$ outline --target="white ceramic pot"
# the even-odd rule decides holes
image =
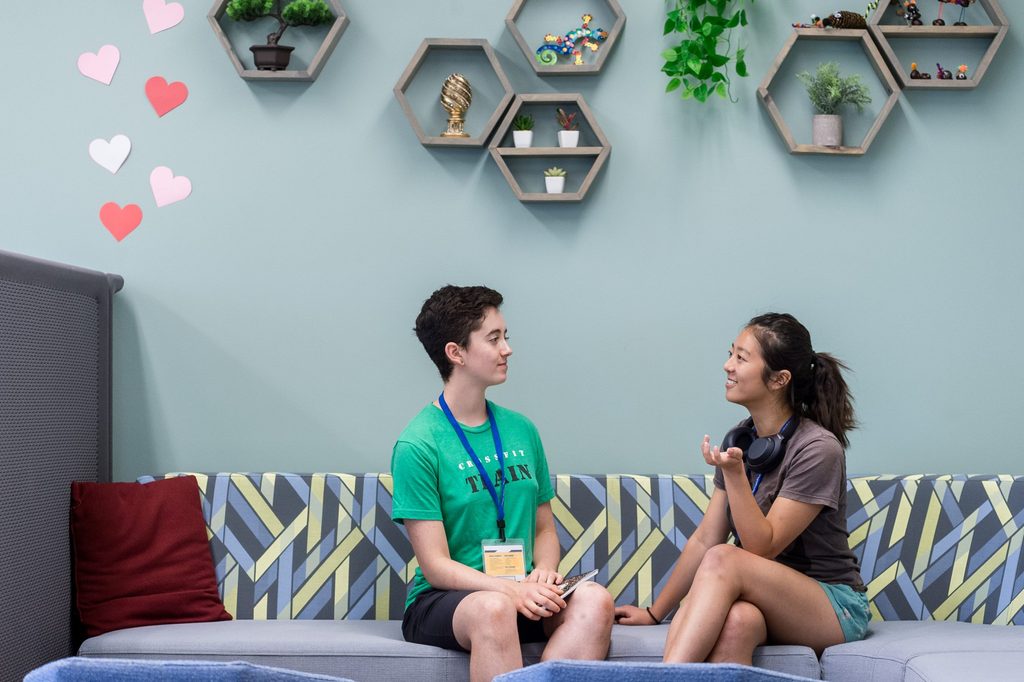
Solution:
[[[533,132],[532,130],[514,130],[513,133],[514,146],[518,148],[528,148],[532,146]]]
[[[558,140],[559,146],[564,148],[569,147],[577,147],[579,139],[579,130],[558,130]]]
[[[843,134],[842,117],[839,115],[816,115],[813,117],[812,132],[812,143],[817,146],[836,147],[841,147]]]
[[[564,192],[565,176],[550,177],[546,175],[545,180],[545,184],[547,193],[558,194]]]

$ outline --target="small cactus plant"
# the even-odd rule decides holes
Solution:
[[[534,119],[532,115],[526,114],[515,116],[512,122],[513,131],[531,131],[534,127]]]
[[[558,167],[552,167],[545,170],[544,173],[545,177],[566,177],[566,171]]]

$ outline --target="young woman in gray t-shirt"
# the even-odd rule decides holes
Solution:
[[[664,662],[733,662],[751,665],[754,648],[763,643],[807,645],[819,653],[827,646],[863,638],[869,618],[868,602],[855,555],[849,549],[846,522],[846,433],[855,426],[851,395],[840,371],[846,367],[832,355],[813,352],[809,331],[791,315],[772,313],[753,318],[733,341],[726,364],[725,399],[746,407],[751,417],[728,433],[722,447],[712,445],[707,435],[700,448],[705,461],[716,468],[714,492],[703,519],[685,546],[667,583],[650,608],[617,607],[616,622],[634,625],[657,624],[679,606],[668,632]],[[726,544],[731,532],[737,544]]]

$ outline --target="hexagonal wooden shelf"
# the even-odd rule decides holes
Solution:
[[[523,202],[579,202],[585,197],[591,185],[610,155],[611,146],[582,95],[578,93],[545,93],[541,94],[517,94],[489,146],[489,152],[518,199]],[[580,131],[582,139],[591,138],[595,145],[568,148],[553,146],[519,148],[503,145],[514,119],[524,107],[538,104],[572,105],[577,108],[585,123],[585,128]],[[576,191],[554,194],[524,191],[509,166],[507,160],[530,158],[594,158],[593,163]],[[555,138],[555,128],[551,127],[551,140]]]
[[[513,97],[513,90],[490,43],[485,39],[468,39],[428,38],[422,42],[393,89],[395,95],[420,142],[425,146],[481,147],[485,145],[494,129]],[[468,137],[443,137],[439,135],[427,135],[408,99],[406,93],[426,59],[429,52],[435,50],[453,50],[457,51],[478,50],[483,52],[504,92],[498,104],[481,129],[477,130]]]
[[[863,29],[838,29],[796,28],[784,45],[758,88],[758,95],[791,153],[799,154],[861,155],[866,152],[900,96],[899,86],[870,37],[868,31]],[[771,84],[796,42],[801,39],[859,41],[869,61],[888,92],[887,99],[860,145],[853,147],[828,147],[810,144],[801,144],[796,142],[769,90]]]
[[[600,46],[593,63],[580,65],[568,63],[549,65],[540,64],[536,58],[538,46],[531,46],[518,28],[517,22],[528,0],[515,0],[505,20],[506,26],[517,43],[536,74],[540,76],[581,75],[595,75],[600,72],[614,45],[622,31],[627,17],[616,0],[598,0],[598,4],[604,4],[614,18],[611,29],[607,29],[608,37]],[[607,26],[607,22],[602,20],[597,23],[599,28]]]
[[[972,89],[978,85],[1008,32],[1009,24],[1007,18],[996,0],[978,0],[992,25],[955,26],[951,25],[941,26],[926,25],[922,26],[911,26],[903,24],[885,24],[881,23],[889,7],[888,3],[880,2],[868,21],[869,29],[885,56],[891,69],[898,79],[902,87],[908,89]],[[892,40],[913,38],[932,39],[991,39],[990,44],[976,67],[966,80],[947,79],[912,79],[893,49]]]
[[[222,45],[240,77],[247,80],[266,81],[315,81],[348,25],[349,20],[338,0],[326,0],[335,15],[335,20],[330,27],[323,42],[305,70],[292,70],[270,71],[246,68],[242,63],[220,22],[225,13],[230,0],[216,0],[208,14],[208,20],[215,34]]]

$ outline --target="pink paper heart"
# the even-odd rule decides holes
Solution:
[[[80,55],[77,62],[78,70],[85,76],[107,85],[111,82],[119,62],[120,54],[116,46],[107,44],[101,47],[97,53],[84,52]]]
[[[167,3],[163,0],[143,0],[143,9],[149,29],[152,34],[174,27],[184,19],[184,7],[178,2]]]
[[[128,204],[121,208],[116,202],[108,202],[101,207],[99,215],[102,224],[115,238],[119,242],[139,226],[142,219],[142,212],[139,206],[135,204]]]
[[[185,84],[181,82],[175,82],[168,84],[164,77],[154,76],[147,80],[145,87],[145,94],[159,117],[163,116],[170,111],[182,104],[188,98],[188,90]]]
[[[152,171],[150,177],[150,184],[157,207],[162,207],[184,199],[190,195],[192,188],[190,178],[183,176],[174,176],[172,170],[165,166],[159,166]]]

